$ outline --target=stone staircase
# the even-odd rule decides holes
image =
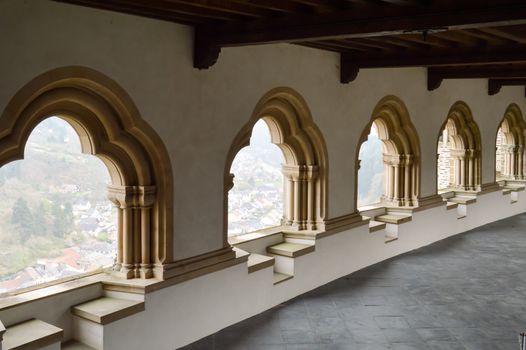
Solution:
[[[412,220],[412,209],[408,208],[396,208],[377,207],[373,208],[368,208],[360,212],[364,220],[369,220],[369,232],[371,233],[384,231],[384,243],[390,243],[398,240],[398,232],[399,226]]]
[[[144,311],[144,301],[103,296],[99,298],[71,307],[71,312],[73,320],[73,339],[62,343],[64,334],[61,328],[38,319],[32,319],[4,328],[0,322],[0,350],[84,350],[103,350],[103,328],[107,325],[140,312]]]

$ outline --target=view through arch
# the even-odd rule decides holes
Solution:
[[[373,122],[371,126],[369,134],[366,141],[361,145],[359,153],[358,188],[358,207],[361,207],[381,202],[382,196],[384,192],[384,173],[383,150],[383,146],[378,134],[378,130],[376,124]]]
[[[241,149],[232,161],[231,172],[234,176],[234,185],[228,194],[228,236],[233,236],[280,225],[283,217],[283,179],[282,166],[284,160],[282,151],[271,142],[271,137],[268,126],[264,120],[260,119],[254,125],[250,140],[250,145]]]
[[[71,125],[59,117],[50,117],[37,125],[32,131],[25,146],[24,159],[11,162],[0,168],[0,194],[3,199],[0,204],[0,244],[3,248],[0,254],[0,293],[12,291],[96,270],[113,264],[117,249],[116,211],[107,197],[107,186],[110,181],[108,170],[102,161],[93,155],[81,153],[81,146],[79,137]]]

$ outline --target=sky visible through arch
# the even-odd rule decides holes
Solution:
[[[234,175],[234,186],[229,192],[228,234],[232,236],[252,232],[257,230],[280,225],[283,214],[283,183],[282,166],[284,159],[281,150],[275,145],[271,143],[270,133],[267,125],[263,120],[259,120],[254,126],[250,141],[250,146],[244,148],[238,152],[231,166],[231,171]]]
[[[380,202],[383,191],[383,174],[384,170],[383,159],[383,148],[382,141],[379,139],[376,127],[373,123],[367,140],[361,145],[359,153],[360,167],[358,173],[358,207],[362,207]]]

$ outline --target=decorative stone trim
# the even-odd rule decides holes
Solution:
[[[258,102],[250,119],[243,127],[235,138],[228,153],[225,165],[224,186],[224,213],[223,238],[225,246],[228,246],[228,192],[233,186],[234,175],[230,173],[230,168],[235,157],[242,148],[249,145],[253,126],[259,119],[263,119],[269,127],[272,143],[278,145],[283,152],[285,161],[283,166],[284,184],[284,210],[282,224],[286,229],[292,231],[315,230],[323,229],[327,214],[327,162],[326,147],[321,132],[315,124],[306,103],[298,93],[289,88],[280,87],[270,91]]]
[[[382,140],[385,151],[383,156],[384,164],[385,186],[383,195],[381,199],[384,204],[392,206],[417,206],[420,181],[420,146],[416,130],[410,119],[409,114],[402,100],[394,96],[386,96],[378,103],[373,112],[370,121],[362,132],[356,152],[356,172],[358,172],[360,163],[359,154],[361,144],[367,140],[373,122],[378,130],[378,136]],[[355,209],[357,206],[358,176],[356,176],[355,185]]]
[[[447,188],[454,190],[465,191],[476,191],[480,190],[481,176],[481,138],[479,129],[473,118],[471,110],[465,102],[458,101],[450,108],[447,118],[441,128],[437,149],[440,151],[449,151],[449,160],[447,165],[441,164],[439,159],[437,163],[437,175],[446,173],[449,178]],[[438,166],[445,166],[449,167],[449,174]],[[436,184],[440,185],[443,181],[439,178]],[[440,142],[440,135],[444,137]]]
[[[89,68],[73,66],[54,69],[35,78],[15,94],[0,117],[0,165],[22,158],[26,141],[33,128],[47,117],[57,115],[69,123],[79,134],[83,152],[99,156],[106,165],[111,176],[110,197],[119,210],[119,227],[118,256],[115,268],[124,278],[153,277],[152,264],[161,265],[172,262],[172,211],[173,179],[170,159],[162,141],[152,128],[141,118],[137,109],[125,91],[109,78]],[[165,276],[156,274],[159,279]]]
[[[523,118],[520,108],[515,104],[511,104],[506,110],[497,132],[496,141],[496,169],[499,179],[514,180],[522,180],[526,178],[525,142],[526,124]]]

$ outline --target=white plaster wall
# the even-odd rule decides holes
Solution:
[[[288,86],[298,91],[306,100],[327,142],[329,165],[329,218],[353,212],[355,174],[354,161],[358,138],[378,100],[387,95],[396,95],[405,102],[419,135],[421,147],[421,196],[434,195],[436,188],[436,143],[440,127],[454,101],[464,100],[471,108],[482,134],[483,150],[482,175],[484,183],[493,181],[495,133],[506,107],[514,101],[525,111],[523,88],[505,88],[496,96],[488,97],[486,80],[448,80],[435,92],[426,91],[426,71],[420,68],[371,70],[362,70],[356,81],[348,85],[339,84],[339,58],[337,54],[285,44],[223,49],[217,64],[204,72],[192,69],[192,29],[182,25],[43,0],[0,0],[0,112],[15,92],[39,74],[59,66],[82,65],[95,69],[115,80],[129,93],[142,115],[162,137],[170,155],[174,171],[175,191],[174,216],[175,230],[174,249],[176,258],[188,257],[219,248],[222,244],[223,169],[227,151],[236,133],[248,119],[258,100],[269,90],[278,86]]]
[[[500,191],[481,196],[468,209],[468,217],[458,220],[456,210],[448,210],[443,206],[415,213],[412,221],[401,225],[398,240],[390,243],[384,243],[384,229],[370,234],[366,225],[318,240],[314,252],[294,259],[294,278],[274,286],[272,282],[272,267],[248,275],[247,266],[243,264],[179,284],[147,295],[145,311],[111,324],[104,329],[104,349],[136,349],[153,348],[161,350],[177,348],[185,345],[312,289],[367,266],[493,221],[524,212],[526,208],[526,196],[521,191],[518,203],[511,204],[509,195],[505,196]]]

